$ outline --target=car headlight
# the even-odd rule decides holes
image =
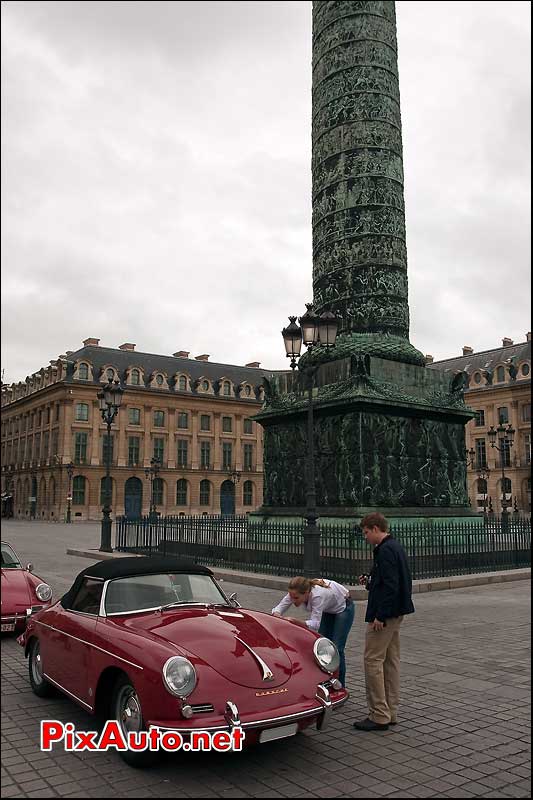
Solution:
[[[327,638],[323,637],[316,640],[313,647],[313,654],[318,665],[324,672],[333,673],[339,668],[340,660],[338,650],[335,644]]]
[[[163,680],[165,685],[169,692],[181,698],[187,697],[195,688],[197,681],[196,671],[189,660],[181,656],[175,656],[168,659],[163,667]]]
[[[35,593],[37,597],[40,601],[45,602],[49,601],[52,597],[52,589],[48,584],[44,583],[40,583],[35,589]]]

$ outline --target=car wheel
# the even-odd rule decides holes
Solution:
[[[112,703],[112,718],[116,720],[120,726],[123,736],[127,740],[129,732],[138,732],[146,730],[146,725],[143,718],[141,704],[135,688],[127,676],[123,675],[118,680],[114,689]],[[129,750],[120,752],[121,758],[129,765],[136,768],[143,768],[153,765],[158,759],[159,751],[151,751],[135,752]]]
[[[48,682],[44,676],[42,659],[39,639],[33,638],[30,645],[29,658],[29,677],[32,690],[37,696],[43,698],[52,696],[54,693],[54,687]]]

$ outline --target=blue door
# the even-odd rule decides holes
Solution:
[[[220,497],[221,515],[235,515],[235,486],[233,482],[229,480],[223,482],[221,488]]]
[[[141,480],[135,477],[131,477],[126,481],[125,488],[125,516],[129,518],[138,518],[141,516],[142,508],[142,497],[143,489]]]

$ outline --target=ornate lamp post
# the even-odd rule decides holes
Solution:
[[[313,397],[314,379],[317,369],[315,365],[303,365],[299,363],[302,343],[306,345],[308,352],[318,346],[329,348],[333,347],[336,339],[339,321],[331,312],[325,312],[319,317],[313,313],[312,304],[306,304],[307,311],[299,320],[300,325],[296,325],[296,316],[289,317],[290,324],[282,331],[287,357],[291,359],[291,368],[294,372],[296,365],[306,380],[307,396],[307,449],[305,466],[306,490],[306,509],[304,517],[308,523],[304,532],[304,575],[316,578],[320,573],[320,532],[317,522],[315,478],[314,469],[314,434]]]
[[[501,423],[496,429],[492,425],[488,432],[489,442],[492,448],[500,452],[500,461],[502,480],[502,530],[508,530],[508,507],[506,487],[505,464],[505,452],[510,453],[512,446],[513,448],[515,431],[510,423],[506,426]],[[499,440],[500,444],[495,443]]]
[[[151,520],[156,520],[157,514],[154,492],[154,480],[158,477],[161,465],[160,459],[153,457],[150,463],[150,467],[145,468],[145,472],[146,478],[150,479],[150,510],[149,515]]]
[[[484,481],[485,490],[483,494],[483,513],[486,518],[487,513],[488,491],[488,479],[489,481],[490,470],[488,466],[484,467],[481,467],[477,469],[478,480]]]
[[[122,401],[123,391],[118,381],[113,382],[110,380],[98,394],[99,406],[103,421],[106,425],[107,431],[107,446],[105,449],[106,456],[105,461],[106,472],[105,479],[105,502],[102,510],[101,537],[100,551],[105,552],[112,552],[111,539],[111,482],[110,478],[111,458],[110,435],[112,424],[118,413]]]
[[[71,523],[71,513],[72,491],[72,481],[74,469],[74,465],[71,460],[66,466],[68,481],[67,504],[66,519],[66,523]]]

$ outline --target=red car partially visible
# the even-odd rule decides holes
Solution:
[[[14,549],[7,542],[1,542],[1,632],[6,633],[18,631],[25,627],[28,619],[31,615],[50,607],[52,599],[52,590],[50,586],[31,572],[32,568],[31,563],[24,567]]]
[[[30,620],[25,632],[18,640],[29,659],[29,678],[34,693],[44,698],[55,686],[101,720],[117,720],[124,735],[154,728],[187,736],[196,730],[230,732],[238,726],[244,731],[247,745],[291,737],[312,723],[322,730],[332,713],[347,700],[348,694],[338,679],[339,655],[333,642],[294,622],[265,613],[242,609],[233,597],[228,598],[207,567],[159,557],[105,560],[81,571],[70,590],[58,603]],[[151,761],[151,752],[121,752],[122,757],[132,766],[145,766]]]

